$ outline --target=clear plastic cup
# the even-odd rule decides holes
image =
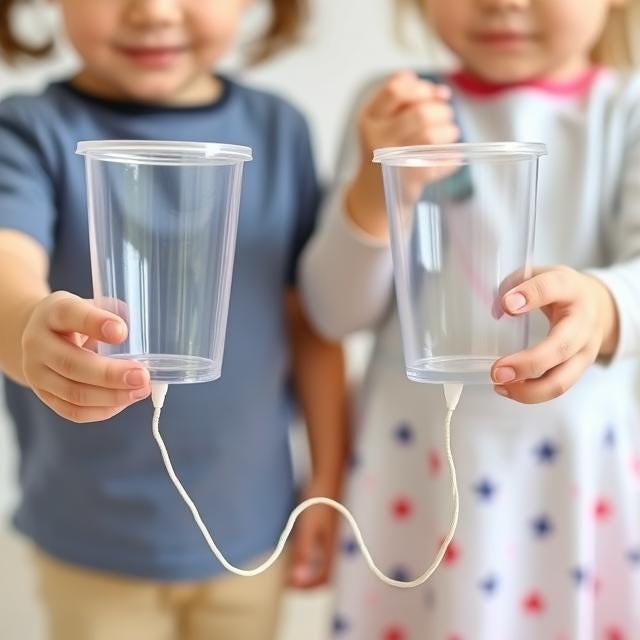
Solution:
[[[388,148],[375,150],[374,161],[382,164],[387,207],[390,224],[396,288],[407,374],[410,379],[421,382],[444,383],[490,383],[490,367],[499,357],[521,350],[528,345],[528,317],[513,318],[504,314],[500,302],[503,294],[531,275],[539,157],[547,153],[543,143],[502,143]]]
[[[128,338],[120,345],[99,344],[98,353],[111,357],[136,360],[147,367],[154,382],[177,383],[203,382],[219,378],[221,370],[234,256],[243,164],[252,158],[251,148],[208,143],[150,141],[87,141],[78,143],[77,153],[85,156],[87,181],[91,261],[95,305],[120,315],[128,327]]]

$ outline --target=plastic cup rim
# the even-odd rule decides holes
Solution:
[[[77,142],[76,154],[102,161],[117,162],[131,164],[188,166],[199,165],[233,164],[252,160],[252,149],[246,146],[209,142],[142,140],[89,140]]]
[[[409,166],[416,164],[423,166],[437,165],[443,162],[469,163],[475,160],[496,161],[503,161],[516,160],[525,158],[536,159],[547,154],[547,148],[544,143],[530,142],[506,142],[474,143],[462,142],[445,145],[422,145],[398,147],[385,147],[374,150],[373,162],[393,166]]]

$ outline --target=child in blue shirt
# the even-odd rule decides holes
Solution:
[[[313,334],[300,309],[294,276],[299,255],[314,225],[319,195],[307,126],[302,116],[285,101],[210,71],[232,44],[248,0],[91,0],[61,0],[59,4],[69,38],[82,64],[74,78],[51,84],[40,96],[13,96],[0,104],[0,367],[7,377],[5,396],[18,433],[22,498],[15,516],[15,526],[32,541],[53,640],[176,638],[268,639],[273,635],[278,601],[287,570],[284,564],[253,581],[219,576],[220,570],[166,476],[150,433],[149,374],[136,363],[99,358],[88,346],[95,340],[118,343],[127,329],[120,317],[93,307],[83,166],[73,149],[79,139],[184,139],[251,146],[255,159],[245,169],[223,376],[214,384],[176,387],[163,415],[164,432],[177,469],[230,562],[251,565],[273,547],[296,498],[288,444],[294,388],[309,428],[313,471],[304,495],[337,495],[344,453],[344,388],[341,350]],[[299,523],[288,581],[302,588],[321,583],[328,577],[336,516],[322,508],[306,513]],[[263,56],[293,39],[304,10],[300,0],[273,0],[273,23],[263,44]],[[34,53],[11,37],[8,9],[0,14],[1,43],[7,56]],[[102,425],[76,425],[107,420]]]

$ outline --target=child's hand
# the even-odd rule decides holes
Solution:
[[[449,102],[451,91],[447,86],[434,84],[420,79],[412,72],[400,72],[390,77],[363,108],[358,121],[361,146],[361,166],[347,193],[347,207],[354,220],[368,232],[381,237],[388,237],[383,189],[380,168],[372,163],[372,153],[375,148],[415,145],[448,144],[458,141],[460,133],[455,123],[453,110]]]
[[[289,580],[289,586],[300,589],[308,589],[323,585],[329,580],[336,551],[338,516],[337,512],[330,507],[323,505],[315,505],[304,511],[299,517],[295,527],[293,539],[293,554]],[[322,486],[312,484],[305,494],[305,499],[317,496],[334,497],[331,492],[322,490]]]
[[[607,287],[594,277],[563,266],[536,270],[534,276],[508,292],[501,300],[505,311],[513,317],[540,308],[551,322],[548,336],[538,344],[526,350],[500,359],[493,365],[492,376],[498,393],[523,403],[539,403],[555,398],[563,394],[575,384],[587,368],[600,356],[613,355],[618,341],[618,318],[615,303]]]
[[[385,82],[364,107],[359,118],[359,131],[366,165],[370,164],[372,150],[377,148],[412,145],[447,144],[458,139],[459,132],[454,120],[454,113],[449,101],[452,92],[447,85],[437,85],[429,81],[421,79],[412,72],[403,71],[393,75]]]
[[[99,356],[87,347],[89,340],[118,344],[126,338],[127,326],[117,315],[98,309],[93,303],[66,292],[57,292],[48,296],[36,305],[31,312],[22,336],[22,359],[25,378],[38,397],[59,415],[74,422],[83,423],[105,420],[112,417],[131,404],[148,396],[150,392],[148,371],[133,361],[122,361]]]

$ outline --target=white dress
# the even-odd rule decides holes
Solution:
[[[364,564],[349,530],[344,527],[338,564],[334,636],[340,640],[632,640],[640,639],[640,415],[636,382],[640,343],[640,78],[599,69],[565,85],[536,84],[509,88],[487,87],[462,76],[451,77],[458,116],[466,141],[538,140],[548,145],[549,157],[542,162],[535,264],[564,264],[591,271],[609,286],[620,311],[621,335],[618,351],[608,366],[594,365],[574,388],[559,399],[528,407],[500,397],[488,386],[466,387],[453,419],[452,442],[461,496],[458,531],[441,567],[427,584],[412,591],[392,589],[378,582]],[[301,268],[302,288],[309,312],[320,330],[334,338],[362,328],[376,331],[375,348],[358,401],[354,457],[345,499],[359,522],[375,559],[389,575],[406,580],[419,576],[430,563],[448,529],[452,506],[449,479],[443,452],[444,401],[442,387],[410,382],[405,378],[398,319],[393,298],[391,258],[388,249],[349,224],[341,207],[344,185],[357,163],[357,143],[353,138],[345,143],[340,179],[328,204],[324,222],[307,250]],[[547,329],[540,313],[532,321],[532,341],[541,340]]]

